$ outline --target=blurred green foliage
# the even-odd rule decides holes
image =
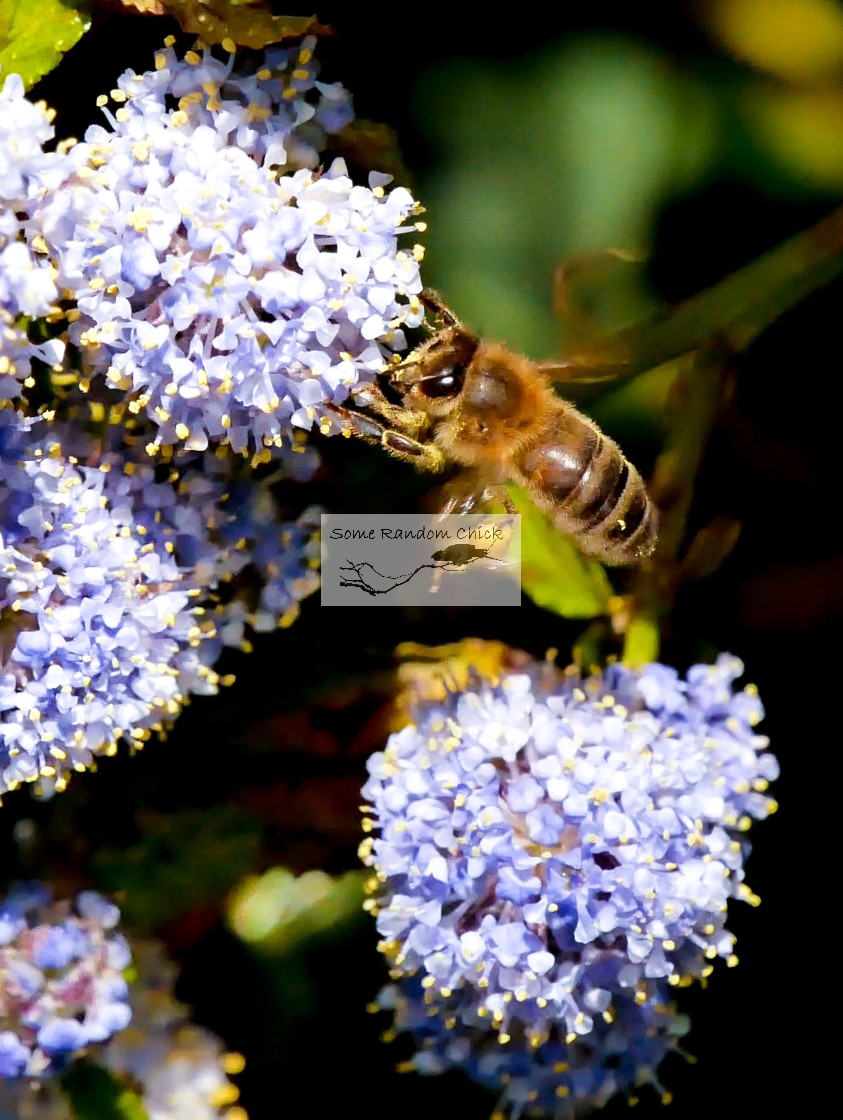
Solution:
[[[267,954],[284,955],[315,936],[337,929],[359,915],[363,896],[363,872],[349,872],[335,878],[319,870],[308,871],[298,877],[285,867],[275,867],[258,876],[249,876],[238,884],[229,901],[228,922],[234,933],[247,943]]]
[[[843,187],[843,8],[832,0],[715,0],[698,8],[703,24],[745,66],[704,57],[684,66],[656,45],[616,34],[575,36],[514,61],[492,63],[463,58],[432,64],[414,94],[416,122],[434,154],[430,170],[422,169],[420,192],[431,214],[426,275],[470,324],[537,359],[565,353],[579,343],[585,314],[592,330],[615,331],[657,308],[646,270],[622,267],[588,277],[575,316],[565,322],[554,318],[552,288],[557,266],[611,249],[632,251],[645,257],[652,251],[660,212],[672,201],[723,177],[742,179],[769,194],[823,193]],[[606,396],[592,411],[613,433],[640,428],[647,444],[661,429],[671,372],[661,370]]]
[[[148,1120],[147,1112],[139,1096],[129,1089],[110,1072],[89,1062],[82,1061],[73,1065],[63,1077],[61,1083],[62,1089],[68,1100],[75,1120]]]
[[[699,180],[715,157],[717,130],[713,98],[702,82],[680,71],[648,45],[618,37],[585,37],[504,66],[463,61],[432,66],[416,91],[416,116],[440,162],[420,193],[433,217],[428,237],[430,281],[445,290],[454,306],[475,327],[538,359],[559,353],[563,340],[550,312],[553,272],[562,262],[609,248],[648,253],[657,210],[667,197]],[[605,302],[592,310],[607,327],[619,328],[651,310],[654,304],[642,274],[629,269],[595,297]]]
[[[260,829],[255,819],[233,806],[219,805],[208,811],[185,808],[176,813],[143,812],[139,820],[143,830],[138,842],[127,848],[101,848],[93,854],[92,871],[97,887],[106,892],[121,895],[121,908],[127,920],[139,931],[148,932],[206,905],[215,906],[239,878],[255,868],[260,850]]]

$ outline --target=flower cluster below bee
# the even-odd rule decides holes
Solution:
[[[692,666],[685,679],[659,663],[635,671],[616,664],[589,679],[540,664],[492,683],[477,679],[460,691],[417,703],[411,724],[390,737],[386,750],[371,757],[364,797],[374,807],[365,822],[361,858],[373,871],[367,908],[374,912],[393,981],[415,977],[431,1014],[472,1039],[483,1024],[492,1038],[540,1053],[543,1046],[596,1046],[607,1023],[624,1021],[619,1006],[662,1007],[671,988],[709,975],[718,956],[734,965],[734,938],[724,926],[729,899],[758,900],[744,882],[747,828],[777,807],[765,791],[778,770],[765,738],[754,731],[764,712],[753,686],[734,692],[732,685],[744,668],[736,658],[722,655],[714,666]]]

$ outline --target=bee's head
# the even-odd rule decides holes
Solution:
[[[392,394],[396,394],[404,405],[440,416],[447,415],[455,406],[466,384],[466,375],[480,341],[472,334],[459,327],[448,327],[432,337],[416,354],[389,374],[388,384]]]

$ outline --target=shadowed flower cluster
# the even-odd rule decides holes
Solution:
[[[614,990],[611,1011],[596,1018],[590,1034],[568,1040],[555,1030],[540,1044],[519,1025],[504,1046],[482,1016],[469,991],[463,989],[445,998],[422,987],[417,977],[384,987],[370,1010],[391,1011],[394,1022],[386,1037],[407,1032],[417,1048],[411,1058],[398,1066],[400,1071],[434,1076],[456,1068],[498,1095],[500,1104],[492,1120],[523,1115],[567,1117],[605,1105],[617,1093],[635,1103],[639,1090],[648,1085],[660,1092],[664,1104],[672,1099],[656,1074],[667,1055],[680,1052],[679,1041],[690,1027],[686,1017],[679,1014],[666,994],[666,984],[654,982],[643,999],[633,990]]]
[[[74,1056],[93,1044],[102,1042],[127,1026],[131,1018],[127,985],[122,973],[132,960],[127,943],[120,935],[111,933],[121,917],[118,908],[90,890],[79,893],[74,902],[51,902],[49,891],[36,883],[15,886],[0,903],[0,1024],[0,1078],[38,1077],[62,1068]]]
[[[313,590],[318,580],[313,565],[315,514],[307,511],[298,522],[283,522],[269,487],[249,475],[232,491],[230,480],[187,470],[160,481],[146,461],[135,462],[125,453],[101,456],[98,466],[86,466],[62,450],[85,440],[62,425],[32,424],[8,410],[0,414],[0,542],[4,563],[0,576],[0,792],[37,780],[43,789],[63,788],[71,771],[87,769],[97,755],[113,753],[121,737],[138,746],[174,721],[188,695],[216,693],[219,681],[213,666],[224,644],[243,644],[245,627],[263,630],[293,621],[299,599]],[[223,585],[249,571],[256,587],[222,595]]]
[[[754,727],[764,714],[754,688],[731,688],[744,669],[737,659],[723,655],[714,666],[694,666],[685,678],[657,663],[636,672],[615,664],[590,679],[544,666],[504,676],[498,685],[477,680],[462,691],[418,704],[413,723],[391,737],[386,750],[371,757],[364,796],[374,807],[363,828],[380,832],[362,842],[363,861],[374,869],[370,903],[394,980],[415,976],[431,1017],[441,1017],[465,1046],[478,1035],[521,1050],[546,1067],[549,1046],[574,1048],[564,1060],[573,1069],[585,1043],[599,1062],[603,1045],[617,1047],[617,1025],[663,1016],[665,1040],[673,1037],[667,991],[710,973],[717,956],[735,964],[734,938],[724,926],[729,898],[758,899],[743,882],[749,824],[776,809],[766,790],[778,767]],[[441,1059],[451,1045],[443,1035],[432,1046]],[[412,1026],[415,1014],[403,1011],[397,1024]],[[563,1077],[556,1087],[579,1093]],[[504,1060],[492,1066],[507,1073]]]
[[[172,994],[178,971],[157,942],[142,941],[132,946],[132,971],[136,974],[128,990],[128,1005],[131,1010],[131,1023],[91,1053],[92,1059],[139,1095],[147,1120],[248,1120],[245,1112],[237,1103],[239,1092],[229,1076],[241,1072],[244,1062],[239,1054],[226,1052],[220,1040],[211,1032],[190,1022],[190,1009],[178,1002]],[[75,1115],[68,1100],[52,1078],[34,1082],[21,1078],[0,1083],[0,1120],[71,1120]]]
[[[102,1064],[120,1078],[140,1087],[147,1120],[247,1120],[245,1111],[236,1103],[240,1094],[229,1076],[239,1073],[245,1064],[241,1055],[226,1052],[220,1039],[211,1032],[190,1022],[190,1009],[176,1000],[172,995],[178,971],[157,942],[140,942],[132,947],[138,975],[129,992],[132,1015],[132,1024],[103,1049],[100,1055]]]

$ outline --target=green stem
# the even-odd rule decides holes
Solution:
[[[721,390],[724,359],[747,346],[779,316],[843,273],[843,211],[842,207],[814,226],[667,313],[637,324],[568,357],[563,364],[572,379],[607,376],[625,380],[670,361],[695,353],[678,377],[674,391],[682,397],[665,449],[657,462],[650,491],[662,514],[656,554],[639,568],[631,595],[625,603],[623,661],[637,665],[657,657],[661,622],[673,603],[678,581],[678,559],[693,494],[694,481],[715,416]]]
[[[655,554],[638,569],[627,609],[629,614],[625,629],[623,661],[630,664],[642,664],[658,657],[660,625],[672,605],[677,588],[678,558],[683,542],[697,474],[715,417],[722,390],[724,366],[730,355],[720,347],[719,343],[702,348],[692,357],[684,359],[672,392],[672,402],[675,417],[664,449],[658,458],[649,487],[650,495],[661,512],[658,543]]]
[[[607,376],[627,379],[702,347],[714,336],[729,350],[738,351],[749,345],[771,322],[843,272],[843,207],[808,229],[670,311],[641,322],[568,356],[560,365],[569,373],[571,379]]]

